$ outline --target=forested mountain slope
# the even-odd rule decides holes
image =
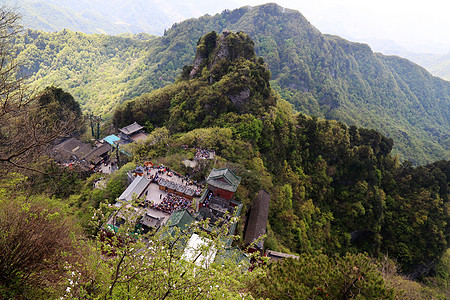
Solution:
[[[419,52],[409,51],[392,41],[386,40],[374,40],[369,42],[373,50],[387,55],[396,55],[407,59],[425,68],[432,74],[445,80],[450,81],[450,52],[437,54],[433,53]]]
[[[209,11],[218,11],[235,4],[230,1],[215,2],[198,0],[193,3],[189,1],[174,0],[170,1],[144,0],[79,0],[75,1],[71,0],[0,0],[0,3],[12,4],[23,15],[23,23],[26,28],[47,31],[58,31],[65,29],[87,33],[98,33],[111,34],[132,33],[136,34],[144,32],[157,35],[162,35],[165,29],[175,23],[193,16],[199,16]]]
[[[414,168],[407,162],[402,165],[391,154],[393,141],[376,131],[297,113],[271,89],[269,72],[261,58],[256,57],[250,37],[242,32],[217,34],[213,31],[200,38],[192,65],[186,66],[178,80],[172,84],[122,104],[115,110],[113,122],[120,127],[134,120],[149,127],[157,127],[145,141],[130,147],[135,160],[144,162],[157,157],[170,161],[186,154],[186,147],[197,147],[216,150],[215,163],[232,168],[242,179],[236,198],[244,203],[243,217],[261,187],[272,194],[269,215],[270,231],[265,247],[278,251],[285,249],[298,253],[311,252],[321,250],[330,255],[355,251],[366,251],[376,258],[386,254],[398,261],[405,272],[410,272],[414,278],[433,269],[433,263],[448,247],[448,193],[449,161],[442,161]],[[200,179],[204,177],[199,171],[195,176]],[[173,164],[180,165],[179,159]]]
[[[106,91],[99,106],[97,102],[100,84],[91,92],[89,80],[84,81],[63,75],[56,65],[64,57],[77,56],[81,49],[76,40],[78,34],[68,33],[75,41],[68,43],[65,35],[51,34],[40,34],[40,38],[25,41],[24,49],[35,46],[45,48],[50,39],[63,37],[56,43],[66,45],[62,50],[49,50],[48,59],[41,61],[40,51],[36,52],[33,64],[39,66],[39,76],[32,76],[38,85],[59,84],[80,98],[85,107],[97,113],[108,113],[113,104],[109,104],[110,99],[119,102],[172,82],[180,72],[182,67],[193,59],[195,46],[199,37],[213,30],[220,33],[224,29],[247,32],[255,42],[256,53],[264,59],[272,73],[272,84],[280,93],[282,97],[292,103],[296,109],[302,112],[361,126],[375,128],[395,140],[394,149],[401,159],[408,159],[416,163],[422,163],[449,158],[449,137],[450,83],[432,76],[422,68],[406,60],[373,53],[367,45],[349,42],[338,37],[323,35],[304,18],[299,12],[282,8],[273,3],[252,8],[246,7],[216,15],[192,19],[173,25],[165,35],[140,44],[138,48],[131,51],[136,60],[127,67],[123,66],[110,74],[112,82],[124,85],[120,94],[110,91]],[[99,74],[101,69],[87,57],[81,57],[75,61],[82,67],[90,64],[92,69],[81,71],[100,79],[105,74]],[[112,52],[104,55],[104,64],[109,65],[108,55],[113,59],[116,55],[115,39],[103,38]],[[78,72],[74,69],[74,63],[64,65],[64,73]],[[124,44],[133,43],[133,39],[122,39]],[[70,84],[58,80],[62,75]],[[130,78],[133,83],[130,87],[125,84]],[[85,39],[94,39],[90,36],[79,35]],[[94,43],[92,51],[97,51]],[[127,59],[119,58],[121,62]]]
[[[30,76],[31,81],[37,86],[42,88],[51,85],[58,86],[71,92],[80,103],[84,111],[88,110],[103,115],[111,112],[114,107],[124,99],[128,99],[141,94],[144,86],[139,70],[146,68],[150,72],[145,64],[145,58],[152,46],[152,42],[156,37],[145,34],[135,35],[131,37],[110,36],[97,34],[91,35],[65,30],[53,33],[45,33],[38,31],[27,30],[25,34],[15,41],[16,48],[20,53],[19,58],[24,61],[22,68],[23,73]],[[145,85],[145,92],[154,89],[152,85]]]
[[[199,39],[191,65],[185,66],[176,82],[122,104],[115,115],[116,123],[137,119],[148,127],[157,126],[144,141],[123,146],[132,156],[117,155],[117,165],[133,160],[112,174],[87,174],[75,165],[66,168],[50,159],[51,142],[59,136],[83,131],[79,107],[71,95],[57,88],[48,88],[42,96],[26,101],[14,73],[4,69],[0,72],[13,88],[6,90],[0,106],[1,136],[0,147],[0,249],[0,298],[52,299],[73,298],[143,299],[155,295],[161,298],[232,298],[251,296],[277,299],[284,295],[315,298],[444,299],[449,287],[449,192],[450,162],[442,161],[413,168],[409,162],[401,164],[391,154],[392,140],[375,131],[298,113],[271,88],[270,73],[262,58],[256,56],[252,39],[244,32],[218,34],[211,32]],[[234,197],[243,204],[240,223],[237,227],[235,246],[244,246],[243,234],[247,213],[259,191],[263,188],[271,194],[265,249],[300,254],[299,260],[287,260],[282,264],[255,264],[250,272],[232,256],[229,262],[220,260],[199,271],[195,261],[187,261],[183,250],[193,230],[212,242],[201,250],[218,252],[216,257],[225,256],[222,251],[224,237],[230,233],[226,224],[207,235],[204,223],[197,223],[187,230],[151,231],[144,235],[137,225],[139,199],[119,208],[112,205],[127,186],[127,172],[149,160],[201,182],[206,179],[212,168],[228,167],[242,179]],[[116,43],[117,53],[126,53],[126,43],[134,43],[133,52],[139,60],[141,47],[156,42],[147,36],[148,43],[133,39],[100,37],[96,40],[82,35],[69,33],[68,37],[83,37],[84,46],[100,40],[107,45]],[[396,264],[388,258],[396,260],[403,273],[419,278],[438,289],[435,293],[427,287],[411,288],[412,283],[398,277]],[[214,160],[202,159],[194,169],[181,163],[186,159],[194,159],[199,148],[214,150]],[[105,55],[114,58],[114,48],[105,48],[93,54],[80,52],[72,61],[91,55],[106,67]],[[64,53],[56,44],[35,43],[34,53],[56,51]],[[113,66],[134,68],[133,62],[123,55],[113,60]],[[103,231],[111,217],[124,219],[120,229]],[[66,77],[83,76],[83,65],[78,65],[79,70],[70,70]],[[29,65],[28,70],[43,68],[39,65]],[[3,61],[12,61],[7,50]]]
[[[450,82],[450,53],[444,54],[430,54],[408,53],[404,53],[406,54],[401,56],[417,63],[422,66],[423,66],[433,74],[442,78]]]

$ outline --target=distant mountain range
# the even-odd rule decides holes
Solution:
[[[399,45],[393,41],[389,40],[382,40],[372,39],[368,41],[373,51],[382,53],[386,55],[395,55],[406,58],[414,62],[427,69],[431,73],[436,76],[440,77],[450,82],[450,51],[446,54],[438,54],[415,52],[409,51]]]
[[[142,35],[114,37],[101,35],[88,35],[66,31],[55,33],[42,33],[30,31],[16,44],[21,51],[21,57],[28,60],[28,66],[24,70],[38,86],[55,84],[71,92],[83,105],[84,109],[103,114],[111,113],[116,104],[173,82],[181,72],[182,67],[193,61],[195,48],[199,37],[213,30],[220,33],[224,30],[247,32],[254,41],[257,55],[263,57],[272,73],[272,86],[299,111],[364,127],[374,128],[395,140],[395,149],[402,159],[411,159],[415,164],[450,158],[450,83],[432,76],[423,68],[402,58],[373,53],[367,45],[350,42],[336,36],[323,35],[297,11],[286,9],[274,4],[268,4],[256,7],[246,7],[196,19],[190,19],[174,25],[161,37]]]
[[[450,53],[446,54],[426,54],[408,53],[400,54],[400,55],[424,67],[431,73],[448,81],[450,81]]]
[[[25,27],[45,31],[58,31],[65,29],[87,33],[101,33],[113,35],[123,33],[146,33],[160,35],[173,24],[194,16],[200,16],[209,11],[216,11],[230,7],[231,1],[223,1],[219,3],[211,1],[199,0],[194,4],[188,1],[176,0],[169,1],[147,0],[61,0],[0,0],[0,2],[16,7],[22,13]]]
[[[0,0],[0,3],[8,3],[16,7],[22,14],[25,27],[37,30],[52,31],[58,31],[65,29],[87,33],[100,33],[113,35],[125,33],[148,33],[154,35],[163,35],[164,31],[175,23],[194,17],[199,17],[207,12],[224,10],[228,8],[237,6],[234,0],[222,1],[218,3],[204,0],[192,2],[176,0],[170,1],[159,1],[155,0],[143,1],[134,1],[130,0],[118,1],[92,0],[94,1],[80,0],[76,1],[64,0]],[[424,67],[434,75],[450,81],[450,54],[423,54],[419,51],[413,52],[405,50],[391,41],[381,41],[372,39],[368,37],[354,38],[348,33],[345,37],[353,41],[362,39],[367,41],[374,51],[390,55],[398,55],[408,59]],[[329,20],[325,17],[321,21],[322,26],[329,29],[332,33],[340,31],[344,34],[348,31],[343,24],[332,24],[334,19]],[[346,16],[340,15],[341,20]]]

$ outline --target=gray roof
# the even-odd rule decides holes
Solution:
[[[120,200],[129,201],[132,199],[134,193],[138,197],[140,197],[143,193],[150,183],[149,179],[148,181],[144,176],[137,176],[133,181],[127,188],[120,196],[118,199]]]
[[[69,159],[73,156],[74,156],[79,160],[83,159],[86,155],[92,151],[92,147],[88,144],[84,143],[76,138],[71,138],[66,140],[54,147],[54,151],[62,157],[62,159]]]
[[[177,184],[173,182],[169,181],[169,183],[167,185],[168,188],[174,190],[176,190],[177,186]]]
[[[222,168],[224,169],[213,169],[208,177],[206,181],[207,184],[221,189],[233,192],[237,192],[236,191],[242,178],[234,174],[231,170],[227,168]]]
[[[285,258],[291,258],[298,259],[299,257],[299,256],[291,254],[284,253],[271,250],[266,250],[266,256],[273,260],[277,260]]]
[[[151,214],[147,213],[146,212],[140,221],[140,223],[148,227],[156,227],[161,225],[165,218],[164,217],[160,217],[152,216]]]
[[[184,192],[185,195],[192,196],[195,194],[195,190],[194,190],[190,188],[186,188],[186,190]]]
[[[112,150],[112,147],[107,143],[106,143],[94,149],[84,157],[85,160],[89,162],[93,161],[95,165],[96,164],[102,160],[104,158],[100,158],[101,155],[103,155]]]
[[[176,191],[181,193],[185,193],[185,192],[187,188],[185,186],[177,184],[176,187]]]
[[[147,134],[141,132],[137,132],[139,133],[136,133],[130,136],[131,139],[136,142],[140,140],[145,140],[145,139],[147,136]]]
[[[144,127],[140,125],[136,122],[133,123],[127,126],[120,129],[118,130],[121,132],[127,135],[131,135],[131,134],[135,133],[144,128]]]
[[[158,183],[158,185],[165,187],[167,187],[170,183],[169,181],[163,178],[162,177]]]
[[[268,219],[270,200],[270,194],[263,189],[259,191],[259,192],[253,203],[250,213],[244,238],[244,244],[250,244],[266,233],[266,230]],[[262,243],[258,243],[258,247],[262,248]]]

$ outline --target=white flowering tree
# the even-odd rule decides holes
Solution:
[[[70,276],[65,297],[74,298],[135,299],[246,299],[250,297],[245,290],[245,285],[257,272],[248,272],[248,260],[244,263],[238,259],[239,252],[225,251],[225,243],[230,225],[238,220],[234,218],[224,226],[210,226],[207,221],[197,222],[182,231],[175,227],[164,227],[157,231],[141,234],[136,229],[138,215],[134,206],[126,204],[120,208],[104,205],[95,213],[93,222],[97,228],[102,227],[96,242],[89,244],[92,250],[84,263],[77,266],[70,266]],[[123,224],[118,228],[114,226],[105,226],[107,219],[122,217]],[[195,250],[190,243],[193,235],[202,242],[195,244]],[[209,232],[203,229],[209,227]]]

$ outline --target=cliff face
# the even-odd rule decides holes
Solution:
[[[205,67],[210,71],[210,83],[220,80],[221,69],[226,65],[228,66],[232,63],[239,59],[244,59],[254,61],[256,61],[256,57],[254,49],[254,43],[248,35],[241,32],[236,33],[232,33],[228,31],[224,31],[221,35],[217,35],[214,31],[200,38],[198,44],[192,70],[189,75],[191,79],[198,77],[201,73],[202,68]]]
[[[188,66],[186,70],[190,76],[184,76],[184,80],[199,80],[211,86],[215,92],[225,96],[224,103],[203,103],[209,107],[220,105],[232,106],[231,110],[240,113],[245,113],[260,114],[270,106],[275,104],[275,99],[271,96],[270,79],[270,73],[265,66],[263,59],[257,59],[254,49],[254,43],[248,35],[242,32],[233,33],[225,30],[222,34],[218,35],[213,31],[200,38],[197,45],[195,58],[192,66]]]

